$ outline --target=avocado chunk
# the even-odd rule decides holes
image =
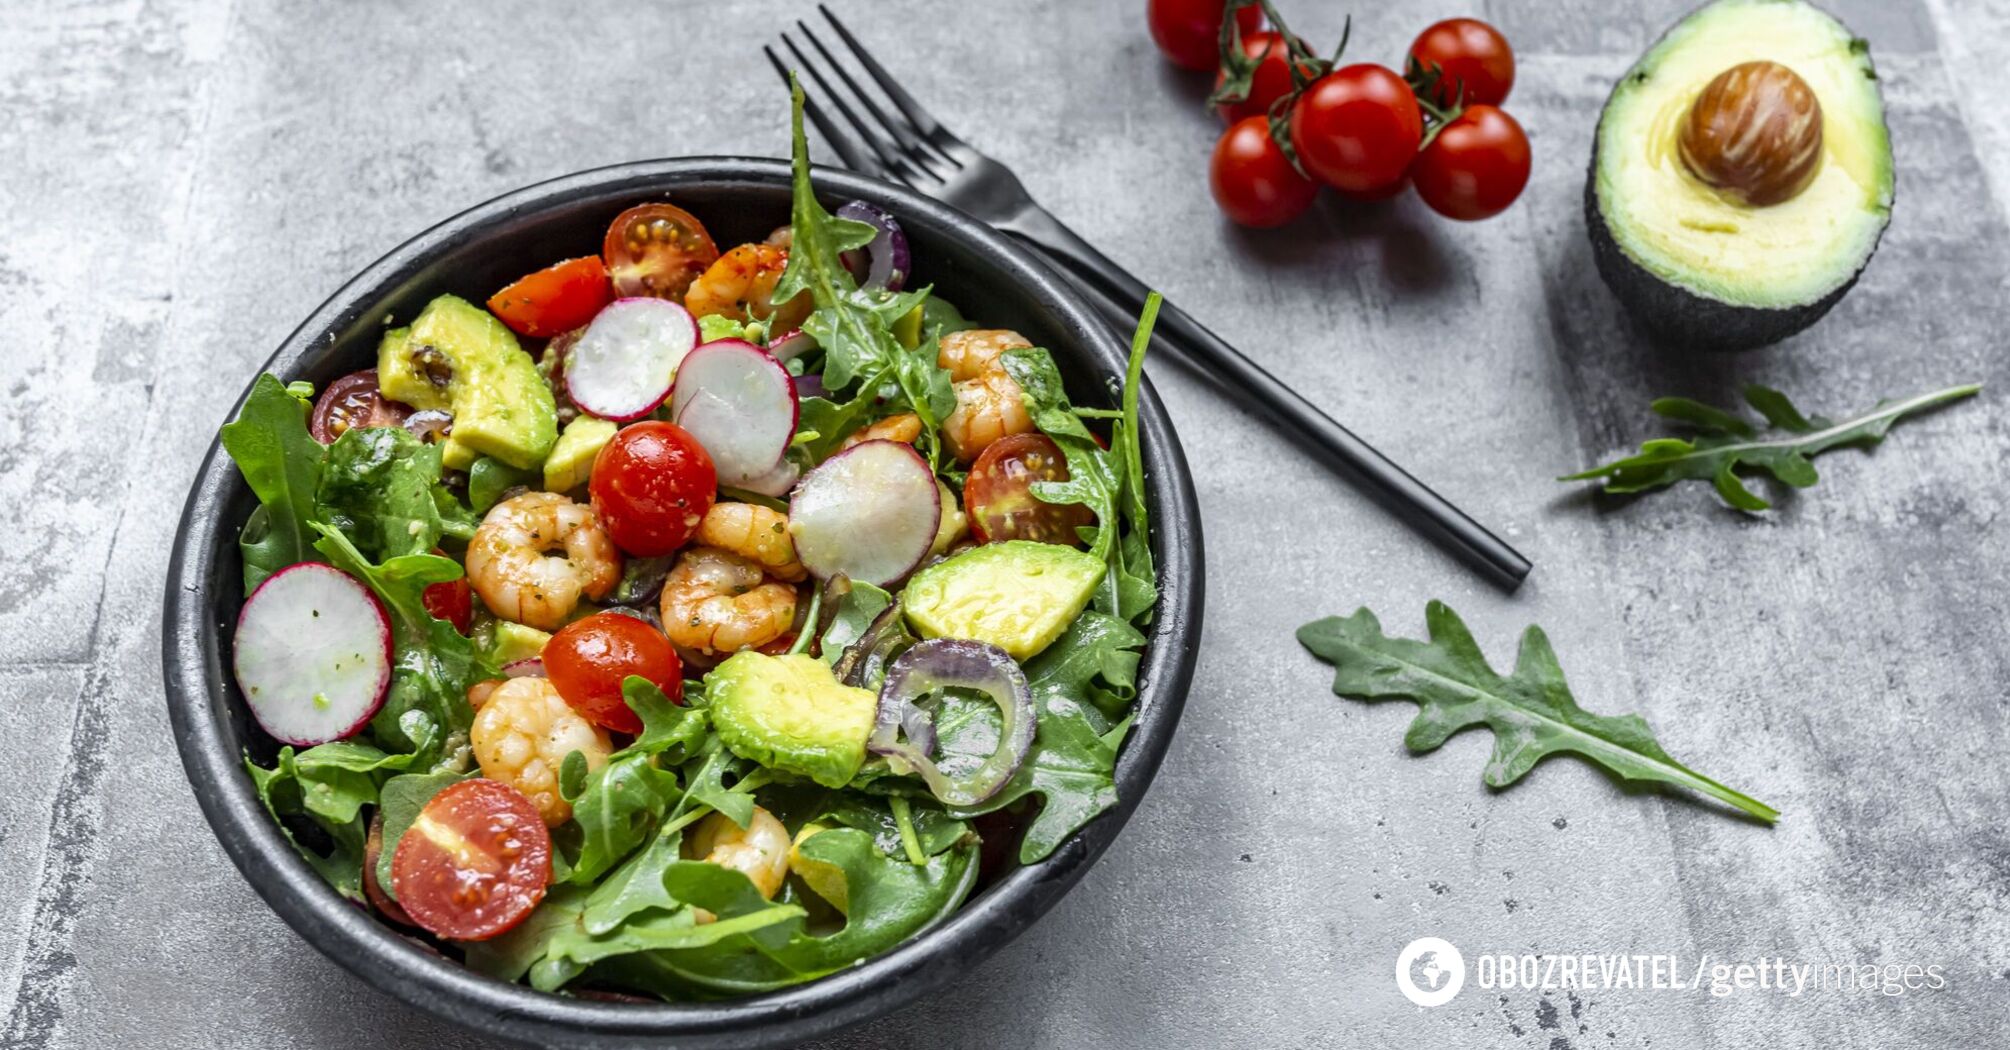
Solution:
[[[1875,250],[1894,204],[1894,166],[1879,88],[1867,45],[1826,12],[1801,0],[1715,0],[1677,22],[1621,79],[1604,107],[1594,142],[1585,200],[1587,222],[1600,275],[1651,337],[1680,348],[1735,350],[1776,342],[1814,323],[1848,292]],[[1735,132],[1765,99],[1804,98],[1810,92],[1819,111],[1778,134],[1710,139],[1696,128],[1707,116],[1717,118],[1719,132]],[[1730,70],[1770,62],[1789,72],[1735,83]],[[1723,171],[1744,171],[1745,186],[1725,182]],[[1804,167],[1808,150],[1816,154],[1811,175]]]
[[[767,767],[804,776],[828,788],[842,787],[856,775],[865,757],[865,742],[874,725],[877,699],[871,691],[839,684],[826,664],[804,653],[777,657],[744,650],[724,661],[707,676],[706,692],[713,722],[723,743],[736,754]]]
[[[512,332],[490,313],[456,296],[442,295],[432,300],[410,326],[387,332],[379,345],[379,387],[385,396],[423,410],[446,410],[454,416],[449,445],[457,454],[442,458],[469,462],[484,454],[523,470],[540,467],[557,439],[555,398],[528,353],[521,348]]]
[[[1057,544],[1014,540],[980,546],[917,572],[902,593],[908,619],[923,637],[967,639],[995,644],[1020,661],[1028,660],[1056,640],[1081,614],[1106,569],[1104,563],[1087,552]]]
[[[587,483],[590,478],[593,464],[599,452],[618,432],[618,424],[595,417],[581,415],[568,424],[557,440],[543,466],[544,489],[549,492],[565,493]]]
[[[498,618],[493,625],[493,635],[488,650],[489,660],[499,668],[521,661],[540,657],[545,646],[552,637],[550,633]]]

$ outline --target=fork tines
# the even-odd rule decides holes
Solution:
[[[890,177],[917,188],[940,186],[964,165],[958,154],[969,149],[918,104],[824,4],[818,8],[851,56],[891,106],[892,113],[863,86],[805,22],[797,21],[795,34],[783,31],[780,42],[793,62],[786,62],[770,45],[762,48],[785,83],[794,69],[805,75],[805,109],[808,117],[846,165],[856,171]],[[851,131],[839,126],[824,107],[824,101],[837,111]],[[809,45],[807,50],[798,44],[798,36]]]

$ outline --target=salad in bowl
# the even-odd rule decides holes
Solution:
[[[637,203],[614,220],[598,257],[522,260],[526,274],[481,303],[441,294],[410,317],[386,318],[374,367],[317,388],[263,375],[220,440],[259,501],[239,534],[246,595],[227,653],[248,712],[279,749],[244,763],[267,813],[333,891],[479,972],[551,992],[704,1000],[769,991],[850,969],[944,920],[1003,868],[1041,860],[1116,801],[1113,770],[1136,704],[1138,667],[1158,602],[1137,418],[1150,308],[1135,339],[1118,409],[1075,407],[1051,355],[1010,329],[984,328],[920,285],[898,217],[860,201],[827,211],[813,193],[797,99],[791,222],[756,242],[716,245],[702,218],[664,199]]]

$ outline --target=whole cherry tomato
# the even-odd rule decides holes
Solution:
[[[520,278],[491,297],[486,305],[517,334],[537,338],[550,338],[587,324],[613,297],[613,288],[602,260],[598,255],[568,260]]]
[[[1496,215],[1515,201],[1525,186],[1531,173],[1531,151],[1521,126],[1508,114],[1492,105],[1467,106],[1464,113],[1445,126],[1418,156],[1411,173],[1420,197],[1434,210],[1448,218],[1476,221]]]
[[[649,203],[630,208],[615,219],[604,238],[602,257],[616,295],[663,298],[681,302],[691,283],[719,257],[718,249],[702,223],[687,211],[667,203]]]
[[[552,846],[549,833],[535,806],[518,790],[499,781],[477,777],[452,784],[434,796],[399,840],[392,859],[392,887],[398,904],[414,923],[439,937],[461,941],[484,940],[509,930],[528,916],[544,896],[550,882]]]
[[[1148,0],[1147,18],[1150,32],[1161,52],[1178,66],[1202,72],[1214,71],[1219,65],[1219,36],[1226,7],[1225,0]],[[1247,6],[1237,12],[1238,27],[1245,38],[1261,24],[1261,11],[1255,6]]]
[[[602,612],[575,621],[561,628],[544,647],[541,658],[548,678],[568,705],[585,718],[610,731],[636,735],[644,729],[640,718],[626,703],[621,687],[629,675],[641,676],[658,686],[672,702],[682,701],[682,662],[664,633],[645,621],[619,612]]]
[[[1275,101],[1294,90],[1290,67],[1289,49],[1285,38],[1276,32],[1264,30],[1242,36],[1243,52],[1259,63],[1252,75],[1248,93],[1242,102],[1220,104],[1217,108],[1226,122],[1232,124],[1245,117],[1267,115]],[[1226,69],[1217,72],[1215,87],[1219,93],[1227,78]],[[1301,71],[1309,78],[1317,75],[1317,70],[1301,63]]]
[[[1291,145],[1305,171],[1329,185],[1354,195],[1381,192],[1400,180],[1415,158],[1423,130],[1421,110],[1409,85],[1395,72],[1375,64],[1357,64],[1340,68],[1312,83],[1293,105],[1290,121]]]
[[[1422,32],[1408,51],[1411,60],[1427,70],[1434,66],[1443,72],[1436,91],[1436,104],[1447,107],[1460,103],[1463,88],[1463,105],[1500,105],[1509,96],[1515,77],[1515,64],[1512,51],[1504,37],[1490,24],[1470,18],[1455,18],[1438,22]]]
[[[1269,229],[1283,225],[1303,213],[1316,197],[1318,185],[1298,173],[1270,133],[1268,119],[1260,116],[1245,117],[1228,128],[1216,145],[1210,164],[1210,186],[1217,203],[1225,214],[1240,225]]]
[[[623,427],[596,456],[589,484],[592,507],[613,543],[629,554],[644,557],[667,556],[687,543],[716,497],[717,473],[708,453],[690,433],[669,422],[646,420]]]

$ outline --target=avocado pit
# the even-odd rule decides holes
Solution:
[[[1712,79],[1692,103],[1682,123],[1678,140],[1678,152],[1688,172],[1729,200],[1749,206],[1765,207],[1791,200],[1813,183],[1822,157],[1823,125],[1821,104],[1805,80],[1787,66],[1771,61],[1748,61],[1725,70]]]

